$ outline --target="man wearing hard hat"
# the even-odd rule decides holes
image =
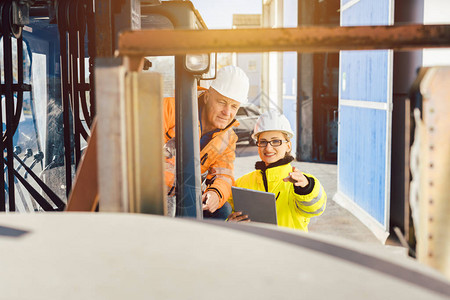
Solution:
[[[200,95],[198,100],[200,142],[200,162],[204,192],[202,197],[204,217],[226,219],[231,212],[231,208],[227,202],[231,192],[231,187],[234,181],[233,172],[234,168],[235,152],[237,137],[232,128],[239,125],[234,118],[240,105],[246,103],[249,89],[249,79],[243,70],[235,66],[228,66],[220,69],[210,88]],[[165,141],[167,145],[175,137],[175,105],[174,98],[164,98],[164,119]],[[169,188],[169,194],[174,194],[174,168],[170,171],[166,171],[166,183]]]

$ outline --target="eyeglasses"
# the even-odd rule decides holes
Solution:
[[[278,140],[265,141],[267,140],[257,141],[256,144],[259,147],[265,147],[269,144],[273,147],[277,147],[282,145],[283,142],[289,142],[285,140],[281,140],[277,139]]]

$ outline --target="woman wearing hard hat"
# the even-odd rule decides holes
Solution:
[[[255,166],[256,170],[249,173],[237,179],[235,185],[239,187],[275,193],[278,225],[301,230],[307,232],[310,218],[321,215],[325,209],[327,197],[325,191],[316,177],[302,172],[289,163],[295,159],[290,154],[292,146],[290,140],[294,135],[288,120],[285,116],[276,112],[269,112],[260,116],[255,125],[253,137],[256,141],[259,155],[262,161],[258,161]],[[249,221],[248,217],[240,212],[234,212],[229,216],[228,221]],[[232,197],[229,201],[234,208]]]

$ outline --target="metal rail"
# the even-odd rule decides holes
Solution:
[[[4,81],[5,83],[1,92],[5,95],[6,121],[0,116],[0,123],[6,122],[6,130],[2,135],[2,140],[0,144],[0,151],[2,154],[1,161],[1,166],[5,171],[3,156],[5,148],[7,153],[6,168],[7,172],[8,192],[9,211],[15,211],[15,199],[14,176],[12,170],[14,169],[13,156],[13,137],[16,130],[22,109],[23,91],[19,88],[17,94],[17,105],[15,110],[13,84],[13,62],[12,39],[14,36],[17,40],[17,66],[18,75],[22,77],[18,81],[19,87],[23,84],[23,46],[22,42],[21,29],[13,26],[12,17],[12,2],[5,2],[0,5],[1,26],[0,30],[3,36]],[[5,210],[5,202],[6,198],[5,191],[6,188],[5,181],[4,177],[0,186],[1,190],[0,203],[0,210]],[[3,114],[1,107],[0,114]]]
[[[450,25],[416,25],[386,26],[321,27],[317,26],[294,28],[274,28],[215,30],[153,30],[125,31],[119,37],[119,54],[125,56],[136,56],[141,57],[149,55],[180,55],[188,53],[235,52],[295,51],[300,52],[334,52],[342,50],[358,50],[381,49],[407,50],[420,48],[437,47],[450,47]]]

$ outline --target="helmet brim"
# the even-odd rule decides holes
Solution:
[[[261,131],[257,133],[253,133],[251,137],[253,138],[253,140],[257,141],[259,135],[264,132],[274,131],[276,132],[280,132],[285,133],[289,140],[291,140],[292,139],[294,135],[293,132],[291,132],[283,130],[275,129],[277,130],[267,130]]]

